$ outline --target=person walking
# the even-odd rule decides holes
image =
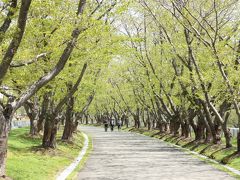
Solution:
[[[117,122],[118,130],[119,132],[121,130],[122,122],[120,118]]]
[[[110,123],[111,131],[115,130],[114,129],[114,126],[115,124],[113,119],[111,119]]]
[[[103,124],[104,122],[104,126],[105,132],[107,132],[109,124],[107,120],[104,120]]]

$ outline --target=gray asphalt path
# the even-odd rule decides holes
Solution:
[[[128,132],[104,132],[103,128],[89,127],[81,127],[80,129],[93,137],[93,151],[88,160],[85,166],[78,175],[78,180],[183,180],[187,179],[192,180],[229,180],[234,179],[224,172],[220,171],[200,160],[176,148],[170,146],[164,142],[156,139]]]

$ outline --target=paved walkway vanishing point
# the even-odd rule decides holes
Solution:
[[[186,179],[193,180],[197,179],[208,180],[223,180],[234,179],[226,173],[216,169],[210,165],[193,157],[190,155],[159,140],[145,136],[143,136],[128,132],[104,132],[103,128],[89,127],[81,127],[80,129],[92,136],[93,140],[93,151],[88,160],[85,166],[78,175],[78,180],[181,180]]]

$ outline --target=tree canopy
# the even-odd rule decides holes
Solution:
[[[226,141],[226,147],[232,147],[230,127],[240,127],[240,100],[239,55],[240,51],[239,28],[239,14],[240,3],[235,0],[150,0],[146,1],[116,0],[107,1],[103,0],[75,0],[65,1],[57,0],[53,1],[29,0],[1,0],[0,5],[0,80],[0,93],[6,97],[0,100],[0,147],[0,176],[4,176],[8,134],[13,116],[19,107],[24,107],[31,123],[30,134],[35,135],[43,132],[43,139],[42,146],[46,148],[56,148],[56,132],[60,124],[66,124],[62,140],[70,140],[79,123],[89,119],[101,123],[107,119],[121,119],[126,126],[133,125],[137,128],[141,127],[156,128],[163,132],[171,133],[177,136],[189,137],[190,129],[194,131],[196,141],[212,142],[219,145],[222,131]],[[237,138],[238,144],[238,152],[240,152],[240,134]]]

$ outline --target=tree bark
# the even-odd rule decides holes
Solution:
[[[5,168],[7,153],[7,147],[8,131],[9,125],[7,121],[7,119],[5,119],[4,112],[4,110],[2,106],[0,106],[0,177],[1,177],[5,178],[4,177],[6,174]]]
[[[227,122],[230,115],[230,112],[227,112],[225,117],[225,121],[222,126],[222,127],[224,134],[226,142],[226,148],[228,148],[232,147],[231,141],[232,137],[230,130],[227,126]]]
[[[57,124],[55,123],[59,120],[55,119],[58,117],[53,117],[52,115],[48,113],[46,119],[44,126],[44,133],[42,143],[42,147],[45,148],[54,148],[52,149],[56,148],[56,142],[57,128]]]
[[[74,99],[72,96],[69,100],[68,104],[67,102],[66,116],[64,130],[62,137],[62,140],[66,141],[70,141],[72,138],[72,134],[74,130],[74,124],[73,115]]]
[[[147,121],[146,119],[147,123],[147,129],[150,130],[151,130],[151,126],[150,117],[151,119],[150,113],[148,108],[147,110]]]
[[[7,150],[8,133],[10,129],[10,125],[12,118],[12,108],[10,104],[8,104],[4,107],[3,108],[0,104],[0,177],[3,177],[3,179],[6,175],[6,169],[5,171],[6,166]]]
[[[51,97],[50,93],[45,93],[43,99],[41,107],[41,113],[40,113],[38,122],[37,127],[38,130],[37,130],[39,134],[43,129],[44,127],[44,124],[46,117],[47,110],[50,102],[50,95]]]
[[[198,141],[196,142],[204,140],[204,134],[205,124],[203,119],[201,118],[204,118],[200,115],[198,115],[198,119],[196,128],[193,128],[195,133],[195,141]]]
[[[29,134],[32,136],[36,136],[38,134],[38,130],[37,126],[39,118],[39,112],[37,102],[37,97],[34,97],[34,102],[26,102],[24,105],[25,110],[30,120],[30,130]]]

